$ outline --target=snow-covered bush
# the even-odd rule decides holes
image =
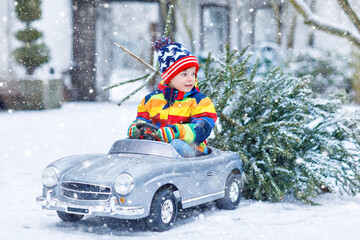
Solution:
[[[41,18],[41,0],[15,0],[16,6],[15,11],[19,20],[25,23],[26,28],[23,30],[19,30],[15,35],[19,41],[23,42],[23,46],[18,48],[13,51],[13,55],[16,62],[25,67],[27,74],[32,75],[37,68],[45,63],[49,62],[50,54],[50,49],[43,43],[38,43],[39,39],[42,37],[42,33],[31,26],[33,22]]]
[[[310,82],[310,86],[313,91],[324,97],[336,91],[343,90],[348,94],[347,100],[352,101],[354,97],[354,94],[352,88],[351,80],[354,71],[351,65],[351,59],[333,51],[327,51],[319,49],[309,48],[299,50],[288,50],[285,56],[283,69],[285,73],[291,74],[297,77],[302,77],[308,75],[314,76]]]
[[[255,69],[249,69],[247,64],[251,56],[246,54],[246,49],[240,52],[226,48],[223,61],[215,60],[210,54],[204,67],[204,78],[199,79],[200,90],[209,96],[214,102],[218,116],[218,122],[214,129],[214,138],[210,139],[210,145],[221,149],[238,152],[243,161],[246,180],[245,188],[243,192],[247,198],[275,201],[281,200],[285,194],[292,194],[298,199],[309,202],[315,196],[324,191],[340,191],[352,194],[360,191],[360,140],[359,117],[352,118],[340,115],[339,110],[342,101],[335,99],[315,99],[312,90],[308,87],[310,78],[305,76],[301,78],[284,75],[278,70],[273,71],[265,77],[255,75]],[[254,73],[249,76],[248,71]]]

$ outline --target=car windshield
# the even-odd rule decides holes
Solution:
[[[109,154],[129,153],[134,154],[141,154],[152,155],[170,158],[174,158],[174,152],[172,147],[168,144],[160,142],[132,139],[122,139],[124,140],[119,140],[114,143],[109,152]]]

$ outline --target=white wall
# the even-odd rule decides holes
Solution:
[[[71,1],[67,0],[42,0],[42,19],[34,23],[34,26],[44,33],[44,40],[51,50],[51,58],[49,62],[36,70],[35,74],[40,75],[48,75],[50,67],[54,68],[56,73],[60,73],[68,69],[71,65],[72,49],[72,22]],[[11,52],[22,44],[14,38],[14,32],[24,28],[23,24],[16,20],[16,15],[13,10],[14,0],[0,0],[0,76],[14,74],[20,76],[25,75],[25,69],[12,61]],[[239,47],[239,40],[243,46],[249,41],[247,40],[250,23],[248,21],[248,16],[236,19],[238,15],[245,16],[243,13],[249,11],[246,1],[234,0],[230,0],[230,6],[235,8],[232,10],[230,21],[231,23],[232,47]],[[200,38],[199,33],[200,27],[199,4],[206,0],[193,1],[183,1],[181,5],[185,8],[190,9],[190,11],[184,10],[190,25],[194,32],[194,40],[195,54],[199,51]],[[349,42],[343,39],[316,30],[315,39],[315,46],[332,50],[348,53],[351,48]],[[324,7],[323,1],[318,1],[319,5],[317,8],[319,15],[326,18],[330,21],[336,21],[345,24],[349,22],[341,12],[335,0],[326,1],[326,7]],[[299,17],[298,25],[295,43],[297,48],[302,48],[306,46],[308,32],[310,27],[302,23],[303,19]],[[189,38],[183,26],[182,17],[177,11],[178,17],[178,26],[177,40],[182,42],[190,48],[190,43]],[[220,2],[212,0],[215,4]],[[358,0],[351,0],[350,2],[355,2]],[[360,7],[356,10],[360,13]],[[241,10],[242,14],[239,14]]]
[[[8,36],[13,36],[12,25],[14,14],[12,10],[13,6],[13,1],[7,0],[0,0],[0,56],[0,77],[3,76],[7,76],[11,74],[12,74],[11,58],[9,57],[11,53],[11,48],[13,40]]]

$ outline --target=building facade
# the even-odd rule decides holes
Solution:
[[[51,58],[49,62],[37,70],[35,74],[46,75],[51,71],[62,75],[65,86],[73,92],[74,100],[104,100],[121,98],[121,91],[103,92],[102,87],[136,76],[146,71],[137,61],[128,56],[113,43],[115,42],[123,46],[150,63],[153,61],[151,43],[161,35],[166,14],[166,6],[158,1],[144,0],[131,1],[115,0],[56,0],[42,0],[42,18],[33,25],[44,33],[44,42],[51,48]],[[209,50],[216,56],[220,56],[225,44],[229,43],[232,48],[240,49],[249,44],[254,46],[264,43],[276,44],[280,48],[298,48],[314,47],[324,48],[348,54],[352,48],[346,40],[317,31],[308,26],[303,24],[302,19],[286,0],[179,0],[176,5],[175,16],[173,24],[173,36],[175,40],[181,42],[186,46],[198,57],[206,57]],[[0,0],[1,7],[0,12],[0,78],[13,79],[25,74],[24,69],[17,65],[12,58],[11,53],[19,44],[13,34],[22,27],[16,19],[13,0]],[[314,7],[320,16],[337,18],[339,22],[347,23],[338,8],[336,0],[334,5],[328,4],[327,8],[321,7],[321,0]],[[85,96],[85,98],[77,97],[76,94]]]

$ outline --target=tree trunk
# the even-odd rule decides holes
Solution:
[[[314,47],[315,37],[315,31],[312,26],[308,34],[308,38],[307,45],[310,47]],[[315,13],[316,11],[316,0],[311,0],[310,5],[311,10]]]
[[[281,45],[282,39],[282,34],[281,36],[282,30],[282,23],[280,7],[280,3],[278,1],[274,0],[272,0],[271,3],[272,8],[274,11],[276,17],[277,25],[277,44]]]
[[[287,49],[292,49],[294,46],[295,36],[297,21],[297,15],[295,11],[294,13],[291,24],[288,37],[287,42]]]
[[[96,15],[95,0],[72,0],[73,10],[73,58],[75,65],[71,77],[74,91],[72,95],[74,101],[95,101],[97,96],[96,91],[96,38],[95,40],[96,33],[95,29],[96,19]]]

